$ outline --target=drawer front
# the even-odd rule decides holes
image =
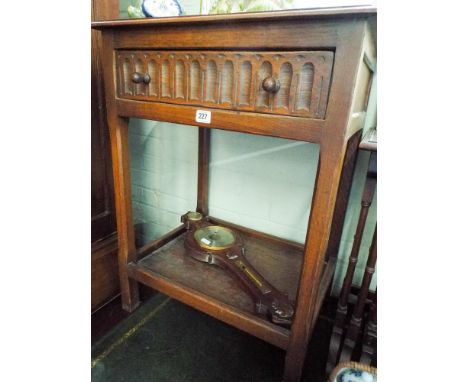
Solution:
[[[324,119],[327,105],[333,64],[333,51],[257,52],[199,51],[117,51],[117,93],[119,98],[150,101],[234,110]]]

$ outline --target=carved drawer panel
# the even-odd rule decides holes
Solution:
[[[117,51],[117,93],[119,98],[142,100],[234,110],[247,111],[324,119],[327,105],[333,62],[333,51],[258,52],[192,51]]]

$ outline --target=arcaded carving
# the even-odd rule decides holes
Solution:
[[[151,101],[162,101],[172,103],[217,108],[325,119],[333,62],[333,52],[325,51],[257,52],[179,51],[174,52],[158,51],[119,51],[117,56],[118,66],[118,97]],[[132,83],[131,76],[134,72],[150,74],[151,80],[150,84],[140,83]],[[274,91],[264,86],[265,79],[276,86]]]

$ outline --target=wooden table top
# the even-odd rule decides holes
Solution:
[[[276,19],[277,20],[281,19],[285,20],[307,18],[332,18],[338,16],[345,16],[349,17],[361,15],[371,15],[377,13],[377,8],[373,6],[364,6],[329,7],[325,8],[315,8],[291,10],[262,12],[221,14],[181,16],[173,17],[132,19],[110,20],[92,22],[92,27],[96,29],[115,27],[159,25],[166,24],[201,23],[217,22],[221,21],[226,22],[235,22]]]

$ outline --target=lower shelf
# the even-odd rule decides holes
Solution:
[[[288,345],[290,330],[274,324],[266,317],[255,314],[254,305],[250,296],[243,290],[238,285],[228,273],[216,266],[200,262],[186,255],[184,243],[186,233],[184,232],[139,261],[128,265],[128,272],[130,277],[199,310],[281,348],[286,349]],[[278,289],[287,293],[293,302],[296,297],[303,255],[302,248],[277,240],[271,239],[262,234],[254,235],[250,230],[248,234],[242,235],[246,251],[245,255],[255,268]],[[322,277],[321,289],[325,290],[330,282],[330,277]]]

